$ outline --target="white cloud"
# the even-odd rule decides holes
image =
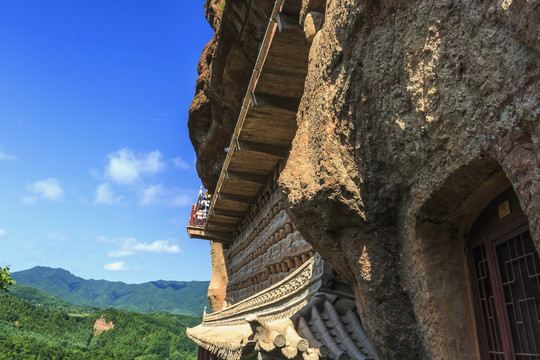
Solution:
[[[115,250],[108,252],[107,256],[110,258],[114,258],[127,257],[133,255],[135,252],[131,250],[124,250],[120,249],[122,250]]]
[[[112,240],[120,245],[120,249],[111,251],[108,253],[108,257],[112,258],[125,257],[133,255],[138,252],[165,253],[171,254],[174,253],[179,253],[180,249],[178,245],[173,244],[174,240],[175,239],[157,240],[151,243],[147,243],[139,242],[133,238],[116,238]]]
[[[89,172],[92,178],[97,179],[97,180],[101,179],[101,175],[99,170],[97,169],[91,169]]]
[[[192,205],[193,201],[194,201],[193,196],[191,196],[179,194],[180,195],[175,196],[170,202],[170,206],[175,207],[180,207],[185,206]]]
[[[156,117],[154,120],[154,121],[159,122],[169,122],[168,115],[169,114],[165,113],[160,117]]]
[[[0,152],[0,160],[13,160],[17,158],[15,155],[9,154],[2,152]]]
[[[166,192],[164,186],[161,184],[157,184],[155,185],[151,185],[142,191],[141,194],[139,203],[142,205],[152,205],[164,202],[166,199]]]
[[[0,229],[0,238],[4,237],[5,235],[6,237],[6,231],[4,229]]]
[[[159,150],[152,151],[146,154],[136,154],[132,151],[128,149],[122,149],[118,151],[108,155],[108,163],[106,169],[106,173],[109,178],[115,182],[122,184],[129,184],[133,183],[141,178],[141,176],[157,174],[165,168],[165,164],[161,159],[162,156]]]
[[[139,204],[143,206],[160,205],[165,205],[173,207],[178,207],[191,205],[193,201],[193,197],[194,192],[189,192],[176,188],[167,188],[162,184],[156,184],[148,186],[139,193]]]
[[[99,185],[95,191],[94,196],[95,194],[94,203],[95,204],[100,204],[98,203],[107,204],[111,204],[119,202],[121,200],[121,196],[115,197],[114,192],[112,186],[108,183],[107,182]]]
[[[69,240],[67,239],[69,238],[65,235],[57,232],[50,233],[47,237],[52,240],[65,241]]]
[[[180,157],[175,157],[177,158],[172,159],[174,166],[180,169],[184,170],[188,170],[190,167],[190,165]]]
[[[121,261],[117,262],[111,263],[104,265],[104,270],[111,271],[123,271],[127,270],[125,266],[125,263]]]
[[[165,240],[157,240],[150,244],[144,243],[137,243],[134,247],[135,251],[140,251],[156,253],[180,253],[180,248],[176,245],[171,245],[171,239]]]
[[[27,196],[23,198],[22,197],[22,202],[26,204],[32,204],[36,202],[37,201],[37,197],[35,196]]]
[[[104,236],[97,236],[96,239],[97,242],[102,243],[110,243],[114,242],[114,241]]]
[[[30,204],[34,203],[40,198],[55,201],[59,201],[61,198],[64,192],[57,179],[55,178],[49,178],[41,180],[32,183],[27,183],[27,189],[35,195],[27,196],[22,199],[23,203]]]

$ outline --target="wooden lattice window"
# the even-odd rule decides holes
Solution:
[[[527,219],[521,212],[516,197],[509,190],[489,205],[474,225],[469,246],[469,260],[479,342],[482,359],[505,360],[540,360],[540,260],[530,234]],[[512,211],[500,212],[501,204],[513,207]]]

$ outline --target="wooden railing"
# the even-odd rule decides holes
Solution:
[[[207,191],[203,191],[203,187],[201,186],[198,196],[197,204],[192,205],[192,208],[190,217],[189,226],[200,227],[204,227],[207,217],[210,206],[211,200],[211,195],[209,195]]]

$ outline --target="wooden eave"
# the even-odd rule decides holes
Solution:
[[[229,150],[202,234],[188,228],[189,237],[215,239],[205,233],[219,231],[219,238],[223,239],[223,233],[229,234],[229,239],[238,222],[242,220],[246,212],[254,202],[262,187],[266,185],[280,160],[286,158],[297,129],[296,115],[302,94],[307,68],[309,45],[298,22],[298,12],[294,15],[279,13],[275,22],[271,20],[269,25],[274,27],[270,34],[270,39],[264,62],[260,70],[255,69],[252,79],[255,85],[247,90],[246,97],[249,101],[243,115],[241,111]],[[300,2],[296,0],[286,0],[282,8],[283,11],[298,11]]]
[[[207,240],[211,240],[216,242],[227,243],[230,241],[230,233],[227,231],[220,231],[204,230],[203,228],[199,227],[192,226],[188,226],[187,229],[190,238],[200,239]]]

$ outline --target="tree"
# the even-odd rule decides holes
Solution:
[[[9,266],[4,267],[6,268],[0,268],[0,290],[3,290],[7,292],[9,291],[8,286],[16,283],[10,276],[11,274],[9,270]]]

